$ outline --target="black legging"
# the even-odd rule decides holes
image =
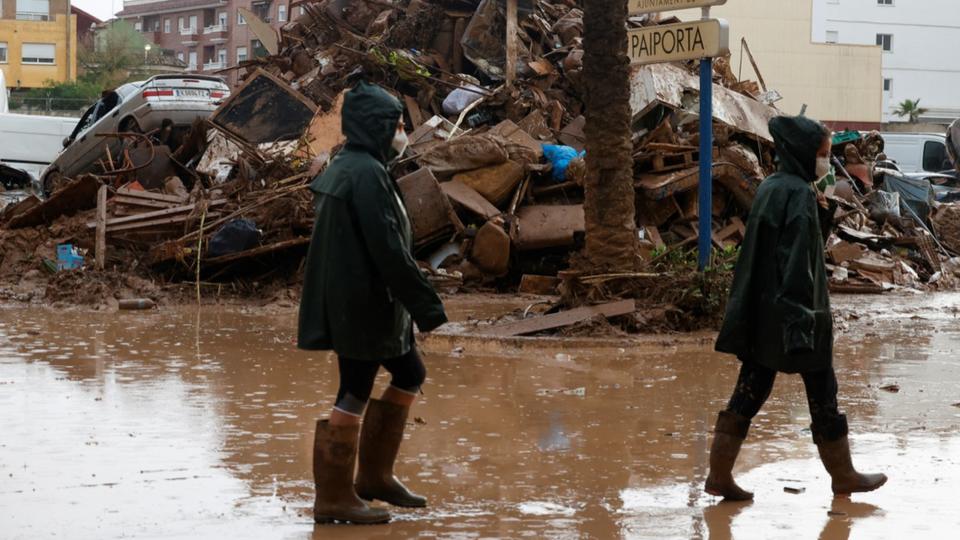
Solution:
[[[835,440],[847,434],[847,426],[846,417],[839,412],[837,399],[838,385],[833,367],[819,371],[802,373],[812,421],[811,427],[815,439]],[[777,372],[754,362],[744,360],[734,392],[727,406],[727,410],[749,419],[754,418],[769,397],[776,378]]]
[[[392,375],[390,386],[407,393],[416,394],[426,379],[426,369],[414,343],[407,354],[396,358],[379,361],[360,360],[338,357],[338,363],[340,378],[340,385],[337,396],[336,409],[352,414],[360,415],[370,398],[377,374],[381,366]]]

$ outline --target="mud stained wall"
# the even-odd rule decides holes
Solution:
[[[784,99],[775,105],[786,114],[798,114],[805,103],[808,107],[806,115],[825,121],[847,121],[879,124],[882,120],[882,51],[876,46],[819,44],[811,42],[812,8],[809,1],[737,0],[711,9],[711,16],[728,19],[730,26],[731,65],[735,74],[740,73],[742,56],[742,79],[756,79],[746,52],[742,51],[741,38],[745,37],[768,88],[779,91]],[[683,21],[701,18],[700,10],[684,10],[676,13]]]

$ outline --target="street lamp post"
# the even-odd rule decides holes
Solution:
[[[147,64],[148,62],[148,57],[149,53],[152,48],[151,44],[147,43],[149,44],[145,44],[144,49],[144,63]]]

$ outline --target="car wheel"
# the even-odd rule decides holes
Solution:
[[[142,133],[142,130],[139,124],[134,118],[130,117],[125,119],[120,123],[119,128],[119,132],[124,133]]]
[[[44,197],[49,197],[52,193],[58,189],[63,182],[64,178],[60,171],[57,169],[48,172],[43,178],[41,183]]]

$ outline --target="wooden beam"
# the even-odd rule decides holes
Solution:
[[[592,318],[598,315],[609,317],[626,315],[636,311],[636,301],[631,299],[601,305],[578,308],[571,310],[510,323],[494,326],[488,329],[484,334],[499,337],[506,337],[519,336],[572,325]]]
[[[95,243],[95,269],[100,271],[104,270],[105,265],[106,239],[106,223],[107,219],[106,214],[108,186],[102,184],[98,191],[97,196],[96,228]]]
[[[196,203],[188,205],[176,207],[172,208],[111,219],[107,221],[107,227],[111,226],[154,219],[184,213],[190,212],[195,209]],[[209,207],[213,207],[222,205],[226,203],[228,199],[220,199],[209,202]],[[97,223],[88,221],[87,228],[95,228]]]
[[[155,228],[182,223],[188,221],[192,217],[188,214],[175,216],[146,221],[129,223],[113,226],[108,226],[107,233],[114,234],[120,232],[144,229]],[[207,218],[218,218],[220,214],[216,212],[207,212]]]
[[[507,0],[506,5],[506,51],[505,74],[506,87],[508,91],[513,89],[516,76],[518,36],[518,4],[517,0]]]
[[[117,194],[127,197],[131,197],[171,203],[183,205],[188,199],[182,197],[146,191],[132,190],[126,187],[122,187],[117,190]]]
[[[283,250],[290,248],[309,244],[311,240],[309,237],[299,237],[294,239],[278,242],[276,243],[218,257],[204,260],[203,263],[205,266],[223,264],[243,259],[251,258]]]

